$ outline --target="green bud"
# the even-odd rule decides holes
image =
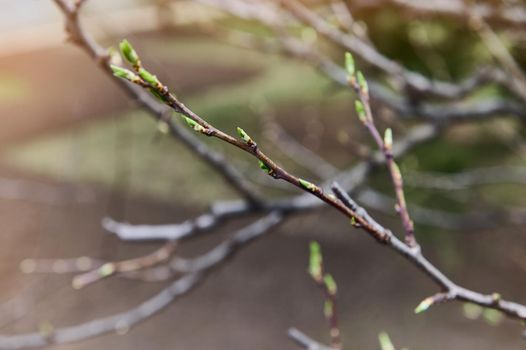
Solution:
[[[359,118],[362,123],[365,123],[367,118],[367,116],[364,105],[363,104],[360,100],[356,100],[355,103],[355,108]]]
[[[381,349],[382,350],[395,350],[395,348],[391,341],[391,340],[388,334],[384,332],[380,332],[382,333],[379,333],[378,337]]]
[[[99,268],[99,272],[102,277],[106,277],[111,275],[115,272],[116,268],[114,263],[106,263]]]
[[[393,173],[392,175],[395,181],[396,180],[398,182],[402,182],[402,177],[400,169],[398,165],[394,161],[393,164]]]
[[[417,314],[421,313],[425,311],[431,306],[434,304],[434,300],[433,297],[429,297],[425,299],[414,309],[415,314]]]
[[[358,70],[357,75],[357,81],[361,91],[362,91],[363,94],[367,95],[369,90],[368,89],[368,85],[366,80],[362,72]]]
[[[314,191],[316,190],[316,186],[313,184],[307,181],[300,178],[299,181],[300,185],[306,189],[310,191]]]
[[[263,161],[259,160],[259,167],[268,174],[270,174],[272,170],[271,169],[271,168],[266,165]]]
[[[131,82],[136,82],[139,78],[136,74],[129,70],[115,65],[110,65],[111,68],[114,76],[127,80]]]
[[[119,46],[122,54],[129,63],[135,66],[140,64],[140,60],[139,57],[136,52],[133,48],[131,44],[125,39],[120,42]]]
[[[242,138],[244,142],[248,143],[252,143],[253,142],[251,138],[242,128],[238,127],[237,126],[237,131],[238,135]]]
[[[329,319],[330,317],[331,319],[334,315],[334,306],[331,300],[326,300],[324,304],[324,316]]]
[[[355,72],[355,64],[354,59],[351,53],[350,52],[346,52],[345,55],[345,67],[348,75],[350,76],[354,76]]]
[[[334,295],[337,293],[337,287],[336,283],[334,279],[331,274],[326,274],[324,277],[324,282],[329,294]]]
[[[321,251],[320,247],[318,243],[313,240],[310,244],[309,269],[309,273],[313,279],[317,281],[321,280],[322,258]]]
[[[167,122],[163,121],[159,121],[157,125],[157,128],[160,133],[164,135],[168,134],[170,130],[170,128]]]
[[[483,312],[483,317],[485,321],[489,324],[493,326],[496,326],[500,324],[503,319],[503,316],[501,312],[497,310],[486,308]]]
[[[182,116],[189,127],[193,129],[195,131],[203,133],[205,130],[205,128],[192,119],[185,116]]]
[[[483,312],[483,308],[481,306],[471,303],[464,303],[463,308],[463,313],[465,317],[471,320],[473,320],[477,319],[481,316]]]
[[[384,144],[387,149],[391,149],[393,144],[393,137],[391,128],[387,128],[385,131],[384,136]]]
[[[152,86],[155,87],[159,85],[160,85],[160,83],[157,77],[149,72],[143,68],[141,68],[140,67],[139,72],[140,77]]]

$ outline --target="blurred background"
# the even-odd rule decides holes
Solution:
[[[157,132],[157,124],[80,50],[65,41],[62,18],[53,1],[36,0],[0,1],[0,328],[2,334],[15,334],[76,324],[129,309],[162,289],[166,282],[149,283],[113,278],[77,291],[71,287],[71,274],[62,274],[60,262],[52,267],[55,274],[32,274],[26,259],[55,259],[85,256],[113,260],[145,255],[160,245],[153,243],[125,243],[104,231],[100,223],[104,216],[139,224],[175,223],[200,214],[214,200],[236,198],[219,177],[177,142]],[[332,210],[319,210],[290,219],[273,234],[248,247],[189,294],[133,329],[59,347],[63,349],[297,349],[285,333],[290,326],[298,327],[317,340],[328,342],[328,333],[322,310],[324,298],[307,274],[308,244],[313,238],[321,243],[327,268],[338,282],[341,328],[346,349],[378,349],[377,333],[387,331],[397,346],[412,349],[522,349],[521,325],[493,313],[472,312],[460,303],[440,305],[419,316],[412,312],[420,301],[435,292],[436,287],[408,263],[350,226]],[[311,167],[296,163],[283,142],[284,133],[323,158],[325,174],[351,166],[370,151],[371,141],[355,115],[352,94],[307,63],[270,52],[233,45],[220,31],[227,28],[268,37],[261,25],[240,19],[193,1],[89,0],[81,14],[87,29],[109,48],[127,37],[139,51],[142,59],[184,102],[219,128],[232,133],[239,124],[280,163],[297,174],[316,179]],[[400,160],[410,210],[419,211],[424,220],[416,220],[417,236],[430,259],[456,282],[484,293],[498,292],[508,299],[526,303],[526,239],[525,235],[526,131],[524,121],[504,113],[495,117],[453,124],[438,138],[424,144]],[[381,53],[426,76],[447,81],[460,81],[479,67],[497,65],[491,51],[466,19],[408,12],[388,4],[380,6],[358,6],[352,16]],[[216,140],[205,141],[224,154],[266,194],[276,197],[300,193],[294,189],[267,181],[250,159]],[[496,174],[517,173],[509,179],[454,189],[455,182],[430,186],[429,174],[458,174],[473,169],[492,169]],[[526,44],[522,27],[496,26],[495,33],[522,71]],[[243,222],[232,222],[213,235],[189,241],[177,251],[183,256],[196,256],[219,242]],[[393,196],[387,172],[378,171],[366,181],[372,195]],[[396,137],[417,122],[404,122],[380,105],[381,125],[394,127]],[[468,98],[471,103],[508,95],[496,85],[487,85]],[[388,210],[371,211],[386,225],[402,231],[391,205]],[[299,27],[297,36],[308,43],[318,39],[315,31]],[[526,6],[521,2],[479,2],[522,9]],[[327,54],[342,63],[343,52],[327,46]]]

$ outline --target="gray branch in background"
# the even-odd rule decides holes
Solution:
[[[167,240],[179,240],[184,239],[197,233],[205,232],[216,227],[226,219],[234,217],[238,218],[253,213],[258,212],[260,208],[251,206],[249,202],[239,201],[223,201],[214,203],[208,212],[178,224],[154,225],[134,225],[126,223],[121,223],[109,218],[102,219],[102,225],[107,231],[116,234],[122,241]]]
[[[465,21],[470,20],[466,13],[471,12],[486,21],[494,25],[508,27],[519,30],[526,28],[526,9],[519,2],[515,4],[511,3],[504,7],[495,6],[490,3],[480,2],[469,3],[462,0],[428,0],[424,1],[418,0],[360,0],[349,3],[352,8],[367,8],[371,9],[381,7],[385,5],[393,5],[398,7],[403,12],[415,15],[431,17],[442,16],[459,19]]]
[[[305,349],[310,350],[334,350],[333,348],[329,347],[318,342],[309,337],[305,334],[295,328],[290,328],[288,331],[288,336],[299,346]]]
[[[211,269],[219,267],[232,256],[242,247],[272,231],[283,219],[280,213],[274,212],[239,230],[230,238],[200,257],[185,261],[184,266],[186,273],[156,295],[128,311],[74,326],[56,329],[47,334],[43,334],[39,332],[8,336],[0,335],[0,349],[21,349],[41,347],[54,344],[63,344],[82,340],[110,332],[126,332],[132,327],[157,313],[166,307],[176,299],[187,293],[195,287]]]
[[[429,79],[422,75],[413,71],[406,70],[403,66],[383,55],[374,47],[363,41],[359,38],[348,33],[344,33],[328,23],[325,19],[321,17],[315,12],[297,0],[279,0],[290,12],[295,17],[314,28],[316,31],[343,48],[352,52],[370,64],[392,77],[401,78],[405,85],[418,92],[432,96],[455,100],[465,96],[481,83],[487,83],[486,79],[476,80],[474,85],[471,77],[466,80],[458,84]],[[507,84],[507,81],[501,81],[502,84]]]
[[[369,84],[371,97],[376,101],[396,112],[401,119],[419,119],[434,122],[466,121],[499,117],[503,115],[508,115],[526,119],[526,108],[523,104],[507,98],[489,98],[482,101],[461,103],[454,101],[438,102],[429,103],[425,102],[424,96],[420,96],[418,104],[411,103],[408,96],[398,94],[371,78]],[[338,84],[347,87],[346,71],[327,56],[321,53],[313,47],[289,35],[285,36],[281,35],[277,36],[274,41],[260,38],[244,33],[243,34],[235,33],[235,35],[222,35],[223,39],[240,46],[273,52],[278,51],[293,58],[308,62]],[[506,74],[499,70],[486,68],[477,70],[472,76],[457,84],[457,89],[465,94],[480,88],[482,84],[491,82],[501,84],[506,82]],[[213,5],[225,10],[229,9],[221,6],[222,0],[195,0]],[[264,24],[269,25],[269,21],[256,17]],[[455,95],[460,98],[463,94]],[[241,0],[228,0],[236,2]],[[222,33],[217,28],[216,32]],[[257,11],[257,7],[251,11]]]
[[[490,229],[499,227],[505,222],[520,225],[526,224],[526,209],[514,208],[507,211],[498,211],[457,213],[427,208],[415,205],[409,205],[414,221],[420,224],[451,230],[458,230],[462,231],[471,230]],[[392,209],[395,204],[394,199],[380,192],[369,189],[364,189],[359,191],[356,195],[359,201],[363,203],[368,207],[386,214],[392,214]]]
[[[511,184],[526,185],[526,167],[516,166],[508,166],[505,165],[501,166],[472,169],[458,173],[449,174],[425,172],[409,172],[406,176],[408,185],[413,187],[440,190],[452,191],[465,190],[472,187],[478,186],[502,184]]]
[[[125,332],[130,328],[140,322],[150,317],[164,308],[178,297],[185,294],[193,288],[199,281],[201,276],[197,273],[187,275],[174,282],[153,297],[140,304],[136,307],[124,312],[107,317],[74,326],[67,327],[55,330],[48,334],[44,334],[40,332],[9,336],[0,335],[0,348],[5,349],[24,349],[42,347],[54,344],[60,344],[78,341],[109,332]]]

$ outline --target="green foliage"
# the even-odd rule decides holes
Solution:
[[[503,318],[503,313],[497,310],[486,308],[483,312],[483,317],[485,321],[489,324],[493,326],[497,326],[498,325],[502,322]]]
[[[503,316],[501,312],[497,310],[492,309],[483,307],[472,303],[465,303],[463,306],[463,313],[465,317],[471,320],[475,320],[481,318],[490,325],[495,326],[499,325],[503,321]]]

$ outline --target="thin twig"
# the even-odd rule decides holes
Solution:
[[[137,271],[155,266],[169,259],[177,247],[177,241],[167,241],[164,245],[154,252],[150,254],[136,258],[121,261],[111,262],[107,262],[97,268],[79,275],[75,276],[72,282],[74,289],[80,289],[86,287],[87,285],[95,283],[101,280],[117,274],[124,274]]]
[[[270,214],[239,230],[229,239],[203,255],[187,261],[185,275],[171,284],[153,297],[145,301],[136,307],[122,313],[73,326],[52,330],[48,335],[39,332],[8,336],[0,336],[0,349],[20,349],[42,347],[47,345],[68,343],[82,340],[110,332],[125,333],[132,327],[159,312],[175,300],[192,290],[206,275],[212,269],[220,266],[236,253],[239,249],[268,233],[282,221],[282,216],[278,213],[270,213]]]
[[[368,130],[376,144],[384,155],[387,167],[389,171],[393,185],[397,202],[395,209],[399,214],[406,233],[406,243],[411,247],[418,249],[418,245],[415,238],[413,221],[410,217],[406,202],[403,186],[403,179],[399,168],[395,161],[392,148],[393,146],[392,133],[391,129],[387,129],[383,139],[375,124],[369,100],[369,91],[367,83],[359,70],[355,75],[355,69],[353,59],[348,52],[347,59],[349,62],[349,84],[355,91],[359,99],[356,102],[357,111],[362,122]]]

